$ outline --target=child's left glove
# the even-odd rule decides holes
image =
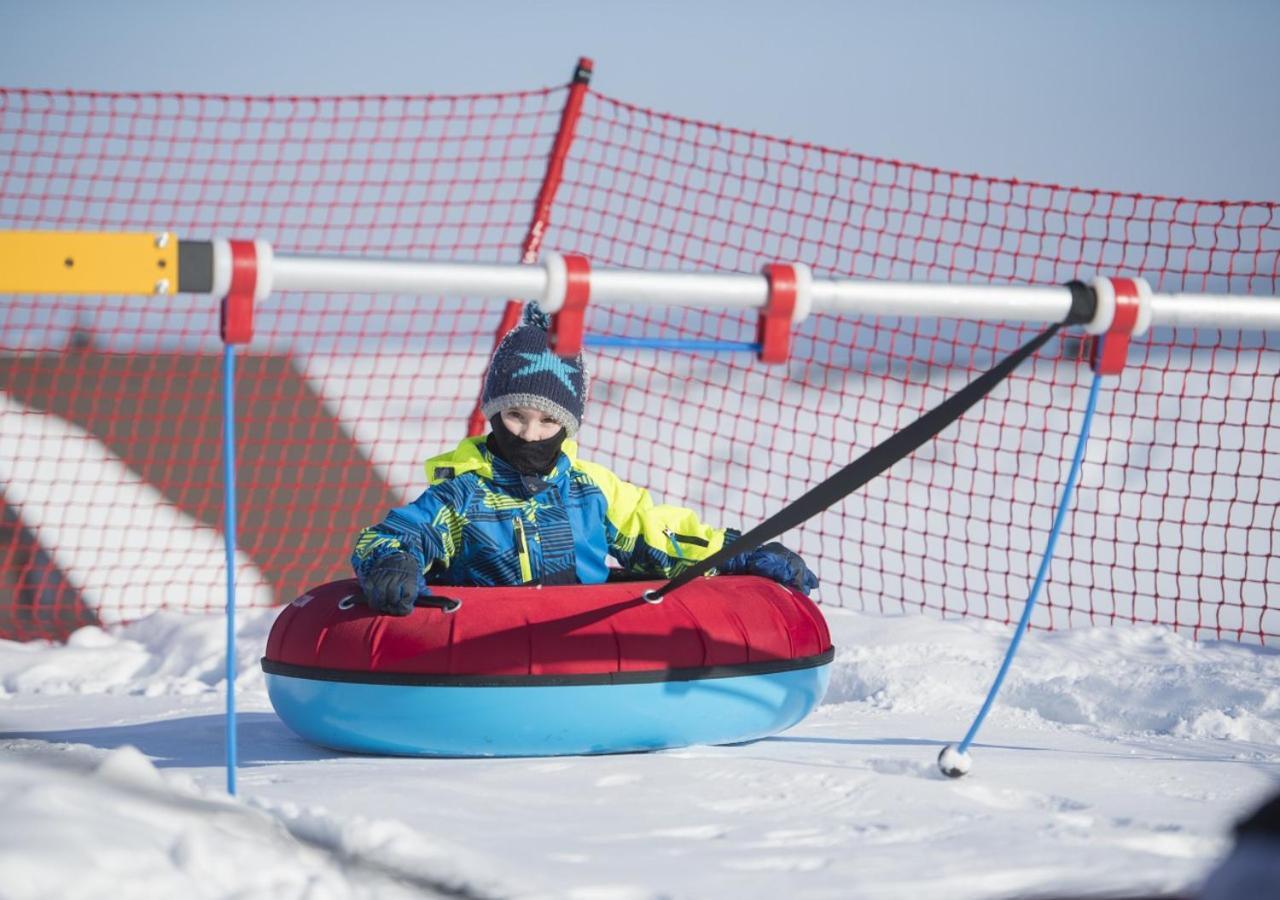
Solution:
[[[724,574],[751,574],[768,578],[808,595],[819,583],[817,577],[807,566],[799,555],[777,542],[771,542],[747,553],[733,557],[719,569]]]
[[[360,580],[368,605],[375,611],[386,615],[405,616],[412,612],[416,600],[423,587],[421,568],[413,556],[406,553],[392,553],[378,560]]]

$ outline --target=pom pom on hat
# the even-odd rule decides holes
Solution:
[[[549,333],[551,326],[551,317],[541,307],[537,302],[531,301],[525,305],[523,312],[523,324],[534,326],[545,332]]]

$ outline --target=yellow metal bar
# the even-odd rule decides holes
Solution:
[[[165,295],[176,293],[178,281],[178,239],[170,233],[105,233],[0,231],[0,293],[58,294]]]

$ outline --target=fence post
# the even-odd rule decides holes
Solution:
[[[529,265],[537,261],[542,241],[548,226],[555,195],[561,182],[565,162],[574,136],[582,105],[593,71],[593,60],[582,56],[577,63],[554,142],[548,160],[543,182],[536,200],[532,219],[523,243],[521,262]],[[509,300],[495,335],[495,347],[504,335],[518,324],[523,304],[520,300]],[[487,424],[478,399],[468,425],[468,435],[475,436],[482,434]]]

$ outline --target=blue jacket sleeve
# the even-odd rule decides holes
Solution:
[[[462,517],[448,501],[450,492],[437,485],[428,489],[410,504],[391,510],[382,521],[362,530],[357,537],[351,560],[354,573],[361,580],[377,561],[394,553],[408,553],[416,559],[424,572],[435,564],[446,568],[456,551]]]

